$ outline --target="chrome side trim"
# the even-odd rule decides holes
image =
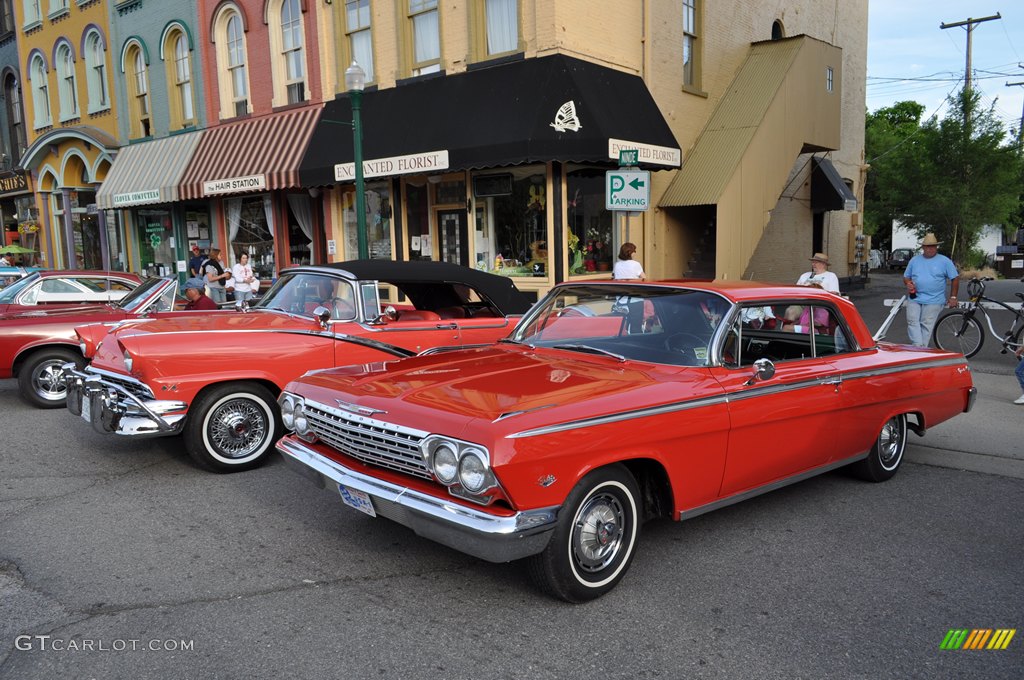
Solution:
[[[659,415],[719,404],[723,404],[729,402],[729,397],[723,394],[717,396],[672,403],[654,407],[633,410],[589,418],[526,430],[506,435],[507,439],[523,438],[548,434],[569,430],[599,425],[655,415]]]
[[[965,366],[970,370],[967,360],[961,357],[955,357],[953,358],[937,359],[929,360],[885,368],[873,369],[867,369],[843,374],[844,380],[849,380],[867,378],[903,372],[918,370],[925,368],[936,368],[946,366]]]
[[[778,481],[721,499],[687,510],[680,511],[679,520],[683,521],[748,499],[793,484],[858,461],[867,457],[868,451],[840,461],[829,463]]]
[[[380,515],[407,527],[419,535],[475,557],[492,562],[507,562],[543,552],[556,525],[559,506],[518,512],[508,516],[498,516],[363,474],[320,454],[296,438],[288,436],[277,442],[277,448],[291,468],[324,488],[337,492],[338,484],[365,493],[371,497],[374,510]]]

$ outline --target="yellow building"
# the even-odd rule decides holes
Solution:
[[[39,226],[38,264],[54,268],[126,268],[122,238],[119,228],[106,229],[102,214],[95,208],[95,190],[105,177],[118,146],[116,112],[110,78],[111,64],[107,2],[13,2],[18,38],[18,58],[23,72],[22,86],[28,146],[20,165],[31,173],[34,182],[36,220]]]
[[[861,195],[867,27],[867,0],[825,4],[811,0],[785,0],[781,3],[559,0],[352,0],[334,3],[320,62],[339,97],[327,104],[301,168],[302,183],[322,198],[328,259],[355,257],[352,111],[342,74],[354,59],[366,72],[366,89],[361,97],[366,207],[371,257],[454,261],[515,277],[519,288],[541,292],[561,280],[606,276],[621,243],[632,240],[650,277],[710,276],[795,281],[813,252],[827,252],[839,277],[856,274],[857,196]],[[607,210],[606,172],[617,168],[620,149],[637,149],[640,169],[651,173],[635,181],[650,190],[647,211],[629,214]]]

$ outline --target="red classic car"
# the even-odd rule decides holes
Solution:
[[[116,302],[124,297],[142,282],[142,278],[135,274],[114,271],[70,270],[36,271],[0,290],[0,316],[72,307],[78,308],[85,303],[99,304]]]
[[[629,568],[643,521],[658,517],[683,520],[844,465],[873,482],[891,478],[901,465],[908,429],[918,433],[971,408],[976,392],[963,355],[875,342],[851,302],[821,290],[747,283],[597,282],[557,286],[499,345],[309,373],[286,386],[279,399],[284,425],[291,432],[277,447],[291,465],[359,511],[392,519],[435,541],[491,562],[530,558],[530,570],[545,590],[573,603],[598,597],[615,586]]]
[[[244,313],[216,314],[211,318],[166,319],[126,325],[103,337],[103,328],[79,328],[85,354],[93,359],[88,370],[71,369],[68,410],[90,421],[98,432],[144,437],[184,434],[186,448],[197,463],[215,472],[231,472],[253,467],[264,459],[283,432],[275,398],[287,382],[310,370],[411,355],[439,347],[489,344],[506,335],[531,304],[509,279],[446,263],[366,260],[287,269],[256,305]],[[389,289],[397,304],[381,304],[382,288]]]
[[[83,304],[6,316],[0,320],[0,378],[17,377],[21,395],[30,403],[41,408],[64,407],[66,394],[63,364],[72,363],[80,369],[85,363],[74,328],[89,323],[99,323],[104,334],[113,325],[124,320],[152,316],[157,312],[172,310],[176,302],[177,283],[176,279],[148,279],[114,304]]]

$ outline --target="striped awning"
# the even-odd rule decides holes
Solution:
[[[195,131],[131,145],[121,148],[95,197],[99,209],[121,208],[139,205],[176,202],[179,197],[178,186],[183,173],[203,135],[203,131]]]
[[[208,129],[183,177],[180,189],[181,198],[188,199],[275,189],[300,187],[298,168],[320,115],[323,105],[313,105],[269,115],[221,125]]]

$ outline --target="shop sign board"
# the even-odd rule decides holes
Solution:
[[[366,178],[416,173],[429,173],[447,169],[449,165],[449,155],[447,149],[393,157],[363,160],[363,176]],[[355,179],[355,163],[335,164],[335,181],[351,181]]]
[[[649,209],[650,189],[650,173],[646,171],[620,169],[606,171],[606,209],[624,211],[645,211]]]
[[[619,160],[621,150],[636,150],[639,163],[660,165],[668,167],[681,167],[681,153],[679,149],[624,140],[609,138],[608,143],[608,159]]]
[[[266,178],[264,174],[255,175],[207,181],[203,183],[203,192],[205,196],[240,192],[257,191],[266,189]]]
[[[0,195],[23,193],[29,190],[27,175],[25,171],[19,172],[8,172],[0,173]]]
[[[160,194],[159,190],[145,190],[118,194],[113,195],[113,203],[114,207],[122,207],[146,203],[160,202]]]

